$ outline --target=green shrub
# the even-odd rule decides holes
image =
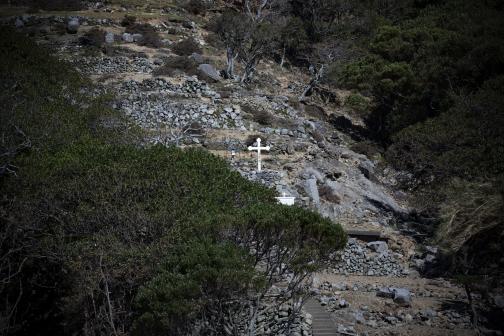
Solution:
[[[351,108],[357,112],[361,115],[365,115],[368,111],[369,113],[370,104],[369,100],[357,93],[351,93],[345,100],[345,106],[347,106]]]
[[[142,39],[139,44],[145,46],[155,48],[159,48],[163,45],[158,32],[156,31],[154,27],[149,24],[145,23],[137,23],[127,26],[125,32],[133,34],[142,34]]]
[[[163,42],[162,42],[158,33],[154,31],[150,31],[143,34],[141,42],[139,43],[140,45],[149,47],[154,48],[159,48],[163,46]]]
[[[190,58],[183,56],[176,56],[170,57],[165,59],[163,65],[154,70],[153,74],[156,76],[173,76],[179,72],[187,73],[185,74],[190,75],[194,75],[198,73],[197,69],[198,65],[195,61]]]
[[[208,7],[204,0],[190,0],[183,6],[185,10],[192,14],[197,15],[204,15]]]
[[[194,53],[202,54],[202,51],[198,43],[192,38],[188,38],[173,45],[172,47],[172,51],[176,54],[180,56],[188,56]]]
[[[60,11],[78,11],[84,9],[82,1],[78,0],[33,0],[31,3],[31,10]]]
[[[350,149],[358,153],[365,155],[370,159],[374,159],[381,156],[383,152],[383,148],[381,147],[377,144],[370,141],[360,141],[362,142],[357,142],[351,145]]]
[[[94,27],[83,35],[83,36],[79,38],[79,43],[82,45],[86,46],[90,46],[98,48],[101,48],[105,42],[105,31],[96,27]]]
[[[240,107],[244,110],[243,111],[252,115],[252,119],[256,122],[262,125],[266,126],[270,126],[275,120],[275,116],[269,112],[261,108],[257,108],[249,105],[243,105]]]
[[[136,24],[137,17],[130,15],[125,15],[125,16],[121,22],[121,25],[124,27],[130,27]]]
[[[245,179],[237,172],[230,169],[227,162],[203,150],[147,146],[128,125],[106,106],[106,98],[90,99],[86,92],[93,87],[73,69],[22,35],[0,27],[0,73],[3,79],[0,83],[0,127],[3,137],[2,149],[18,148],[6,163],[16,168],[16,174],[0,174],[2,197],[0,204],[0,236],[5,238],[0,254],[0,277],[7,280],[0,288],[0,317],[8,316],[15,303],[17,320],[3,320],[24,334],[37,334],[41,330],[50,330],[56,334],[97,332],[111,335],[117,330],[142,334],[167,334],[198,322],[202,311],[215,322],[210,327],[225,328],[221,316],[214,312],[215,304],[231,314],[237,306],[219,304],[230,299],[246,303],[248,308],[269,284],[262,279],[276,279],[285,264],[294,274],[301,275],[318,270],[324,266],[330,254],[344,246],[346,237],[341,227],[308,210],[275,204],[275,191]],[[256,274],[254,267],[260,260],[249,254],[253,247],[260,250],[258,255],[276,255],[275,266]],[[291,252],[284,254],[274,254],[274,247]],[[28,139],[26,150],[19,145]],[[13,276],[9,269],[20,270]],[[20,291],[31,294],[19,297]]]

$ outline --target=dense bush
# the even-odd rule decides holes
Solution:
[[[83,36],[79,38],[79,42],[81,45],[97,47],[97,48],[101,48],[105,42],[105,31],[96,27],[94,27],[83,35]]]
[[[359,59],[350,61],[343,67],[339,78],[347,87],[358,90],[372,98],[369,114],[365,116],[368,127],[373,133],[374,139],[385,146],[385,159],[400,169],[412,172],[414,179],[405,182],[405,187],[415,188],[417,203],[440,220],[441,226],[425,228],[427,232],[436,230],[437,241],[452,258],[452,265],[443,269],[466,273],[497,275],[497,270],[478,264],[478,260],[487,260],[487,264],[500,265],[501,256],[495,252],[501,249],[502,223],[502,196],[496,185],[504,173],[504,139],[503,135],[504,125],[504,76],[504,35],[503,8],[494,2],[451,0],[442,2],[425,2],[421,5],[409,5],[409,16],[382,17],[365,41],[363,55]],[[361,143],[356,145],[355,150],[370,153],[370,147]]]
[[[189,0],[183,7],[190,13],[196,15],[204,15],[208,7],[205,1],[203,0]]]
[[[221,335],[225,325],[222,318],[239,308],[252,307],[264,290],[289,270],[298,280],[323,266],[329,255],[346,243],[341,227],[310,211],[275,204],[274,191],[244,179],[225,162],[203,150],[137,146],[137,133],[99,100],[90,100],[86,93],[91,85],[75,71],[21,35],[1,27],[0,70],[2,76],[0,100],[0,130],[4,136],[0,166],[9,168],[1,171],[0,233],[0,278],[5,279],[0,288],[0,324],[8,334],[111,334],[126,333],[175,335],[197,325],[204,335],[210,327]],[[270,271],[254,269],[264,255],[272,256]],[[276,247],[289,253],[276,254],[271,252]]]
[[[188,56],[192,54],[192,53],[196,53],[201,54],[202,51],[198,43],[192,38],[188,38],[177,43],[172,46],[172,51],[176,54],[180,56]]]
[[[129,15],[125,15],[125,16],[121,22],[121,25],[124,27],[130,27],[136,24],[137,19],[135,16]]]
[[[83,2],[80,0],[34,0],[30,1],[31,9],[34,10],[59,11],[76,11],[84,9]]]
[[[160,48],[163,44],[160,37],[158,32],[156,31],[154,27],[149,24],[145,23],[136,23],[131,25],[127,26],[125,32],[133,34],[141,34],[142,38],[139,44],[145,46],[155,48]]]
[[[184,73],[188,75],[194,75],[198,73],[198,64],[192,59],[188,57],[182,56],[176,56],[170,57],[165,59],[163,65],[157,68],[153,72],[155,76],[173,76],[178,73]]]

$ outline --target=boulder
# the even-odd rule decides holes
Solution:
[[[496,295],[492,297],[496,306],[502,309],[504,309],[504,295]]]
[[[378,290],[376,295],[379,297],[388,298],[393,298],[394,296],[394,291],[391,289],[387,287],[383,287]]]
[[[24,23],[22,19],[18,18],[17,17],[14,24],[16,28],[20,28],[24,27]]]
[[[135,33],[137,34],[132,34],[133,42],[141,42],[143,38],[143,35],[141,34]]]
[[[75,34],[77,33],[80,26],[80,24],[78,18],[72,18],[68,21],[67,26],[67,32],[70,34]]]
[[[382,253],[388,250],[388,246],[386,242],[382,241],[375,241],[371,242],[368,242],[366,246],[373,251],[378,253]]]
[[[199,64],[201,64],[205,63],[205,59],[201,54],[197,53],[192,53],[189,57],[195,62]]]
[[[105,37],[105,41],[107,44],[111,44],[114,43],[115,39],[114,33],[110,32],[106,32]]]
[[[135,41],[134,40],[132,34],[128,33],[123,33],[122,36],[122,40],[127,43],[131,43]]]
[[[405,288],[393,288],[394,295],[393,300],[396,304],[403,306],[410,306],[411,304],[411,294],[409,290]]]
[[[212,65],[208,64],[199,64],[198,69],[203,79],[212,81],[217,82],[221,80],[220,74],[219,73]]]

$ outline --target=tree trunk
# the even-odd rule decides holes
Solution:
[[[322,65],[320,69],[318,70],[305,89],[299,99],[300,101],[304,101],[304,100],[306,97],[313,89],[319,82],[323,75],[325,67],[325,65]]]
[[[241,82],[242,83],[250,82],[252,79],[257,65],[255,61],[253,61],[248,63],[247,63],[245,67],[244,73],[242,77]]]
[[[227,65],[226,74],[227,78],[232,79],[234,75],[234,53],[232,48],[227,48]]]
[[[280,67],[283,68],[285,60],[286,49],[284,46],[281,60]]]

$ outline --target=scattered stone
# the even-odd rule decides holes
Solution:
[[[123,33],[122,36],[122,40],[127,43],[133,43],[134,41],[132,34],[128,33]]]
[[[19,29],[20,28],[24,27],[24,25],[25,25],[23,20],[20,18],[16,18],[15,23],[14,22],[15,27]]]
[[[388,250],[388,246],[386,242],[382,241],[372,241],[374,242],[369,242],[366,246],[375,252],[380,253],[382,253]]]
[[[205,63],[205,59],[201,54],[197,53],[193,53],[188,57],[190,58],[195,62],[199,64],[201,64]]]
[[[79,19],[77,18],[72,18],[68,21],[67,26],[67,32],[70,34],[75,34],[77,33],[80,26]]]
[[[106,32],[105,37],[105,41],[107,44],[111,44],[114,43],[115,39],[115,37],[114,33],[110,32]]]
[[[143,37],[143,35],[138,33],[134,33],[136,34],[132,34],[133,42],[137,43],[142,41]]]
[[[404,288],[393,288],[394,295],[393,299],[396,304],[403,306],[410,306],[411,304],[411,294],[409,290]]]
[[[393,290],[387,287],[384,287],[379,289],[376,295],[379,297],[388,298],[393,298],[395,294]]]

